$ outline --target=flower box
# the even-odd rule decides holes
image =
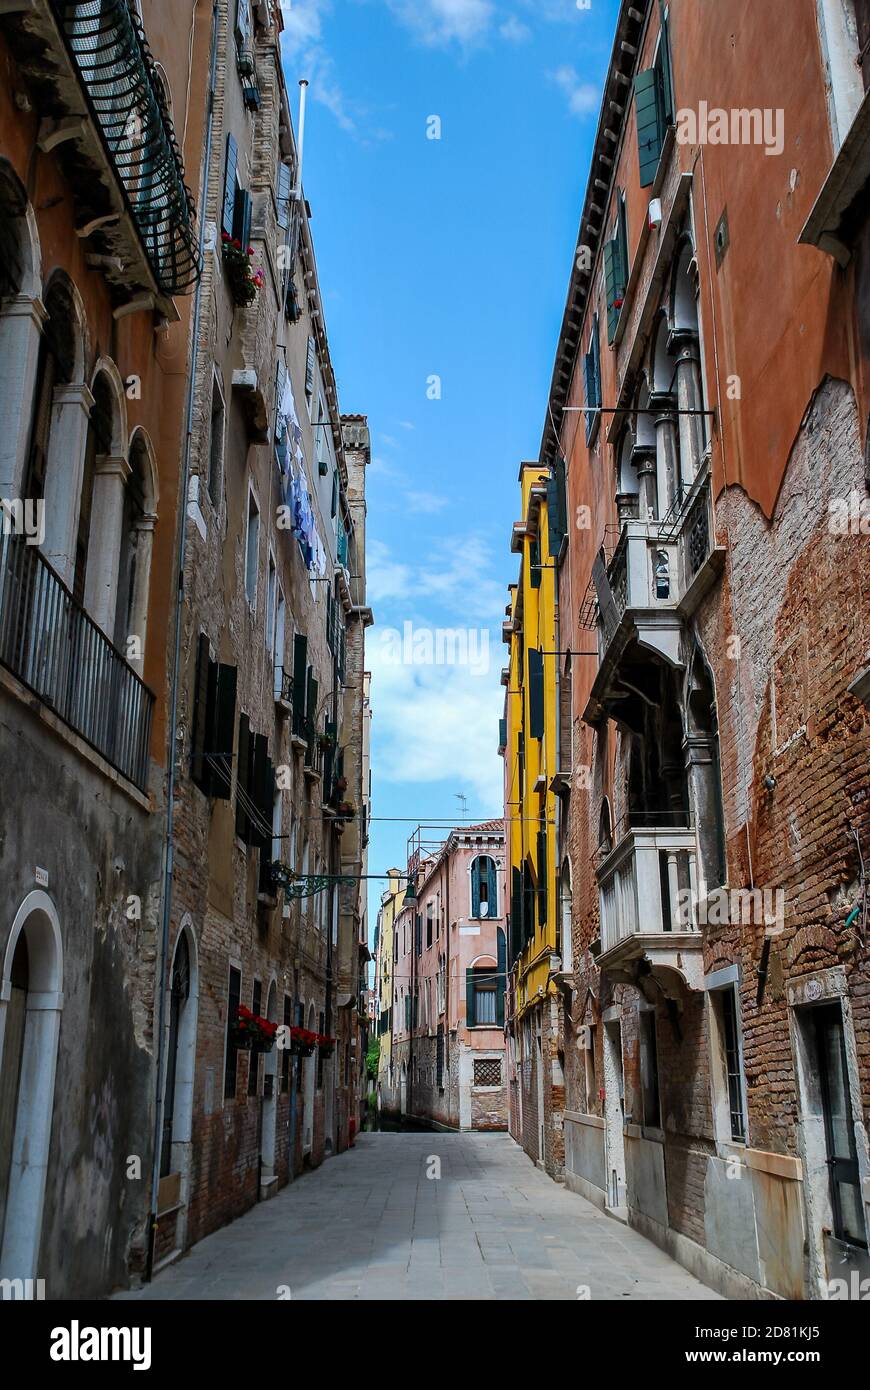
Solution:
[[[276,860],[269,863],[266,871],[269,882],[273,888],[287,888],[296,880],[296,874],[290,865],[283,861]]]
[[[290,1029],[291,1043],[290,1047],[291,1055],[302,1056],[308,1056],[312,1055],[318,1040],[318,1035],[314,1032],[295,1026]]]
[[[278,1025],[263,1017],[256,1015],[244,1006],[240,1005],[232,1029],[233,1042],[238,1050],[248,1050],[265,1053],[270,1051],[275,1043]]]
[[[239,306],[246,306],[252,303],[265,282],[265,277],[262,269],[254,270],[252,259],[254,252],[253,246],[243,247],[240,241],[223,232],[221,236],[223,260],[232,297],[235,304]]]

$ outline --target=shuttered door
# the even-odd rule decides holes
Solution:
[[[208,728],[207,714],[209,677],[211,664],[209,653],[209,640],[205,633],[201,632],[198,640],[195,679],[195,697],[191,743],[191,778],[200,789],[207,790],[207,766],[205,757]]]
[[[499,1027],[503,1027],[505,1019],[506,960],[506,938],[505,933],[500,927],[497,932],[497,955],[498,973],[496,983],[496,1021]]]
[[[301,736],[304,724],[306,695],[307,691],[307,636],[297,633],[294,637],[293,688],[293,735]]]
[[[219,799],[229,799],[231,794],[233,739],[235,724],[237,681],[237,667],[230,665],[220,664],[217,669],[217,693],[215,713],[213,722],[211,794]]]

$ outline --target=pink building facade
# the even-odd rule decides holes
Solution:
[[[452,831],[444,841],[426,840],[422,828],[411,838],[408,877],[415,884],[416,896],[397,916],[393,942],[393,997],[390,1062],[382,1079],[381,1111],[449,1129],[466,1130],[502,1130],[507,1128],[507,1098],[504,1049],[505,933],[505,845],[503,821],[495,820]]]

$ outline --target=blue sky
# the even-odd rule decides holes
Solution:
[[[301,76],[310,80],[303,170],[341,408],[369,415],[373,460],[368,477],[368,577],[377,626],[368,632],[368,664],[373,673],[373,816],[369,872],[405,863],[406,840],[417,821],[451,819],[461,813],[456,793],[465,794],[468,815],[482,818],[502,813],[502,764],[497,752],[497,724],[503,701],[501,623],[516,560],[509,550],[510,525],[518,513],[518,463],[537,454],[618,0],[592,0],[589,10],[567,0],[295,0],[285,6],[285,68],[293,103]],[[371,931],[383,883],[370,883]],[[453,630],[435,662],[437,630]],[[427,139],[433,115],[441,120],[441,139]],[[432,376],[440,377],[440,398],[430,399]],[[398,646],[407,623],[411,623],[412,643]]]

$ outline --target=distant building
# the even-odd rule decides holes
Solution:
[[[504,886],[505,838],[501,820],[452,830],[445,841],[426,839],[422,826],[411,839],[407,875],[409,888],[393,925],[392,1001],[389,1055],[381,1074],[381,1104],[384,1111],[452,1129],[498,1130],[507,1128],[507,1098],[504,1061],[504,998],[506,951]]]

